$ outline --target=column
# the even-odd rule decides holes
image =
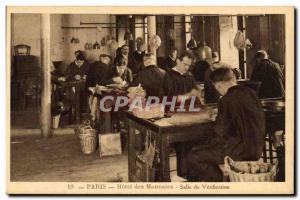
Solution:
[[[147,26],[148,40],[148,42],[150,38],[154,35],[156,35],[156,17],[154,16],[147,16]],[[148,51],[154,54],[154,55],[156,59],[156,53],[157,55],[156,49],[154,50],[151,49],[149,45],[148,46]]]
[[[50,14],[42,14],[41,17],[41,60],[42,82],[41,103],[41,136],[44,137],[50,137],[51,135],[51,87],[50,60]]]

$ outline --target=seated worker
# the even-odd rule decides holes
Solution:
[[[194,64],[192,69],[192,73],[194,77],[197,82],[203,82],[205,79],[205,73],[208,68],[209,70],[210,64],[205,60],[200,60],[198,61]]]
[[[213,56],[212,52],[207,52],[206,54],[202,54],[204,53],[198,48],[202,48],[200,47],[198,47],[195,51],[195,55],[197,59],[196,63],[193,66],[191,71],[194,77],[197,82],[204,82],[205,78],[205,73],[207,69],[209,69],[212,63],[212,56]]]
[[[218,52],[213,52],[212,59],[212,65],[208,66],[210,67],[206,69],[204,77],[204,100],[206,104],[209,103],[217,103],[221,96],[214,86],[210,78],[210,76],[213,71],[221,66],[220,64],[219,57],[217,53]]]
[[[138,72],[131,85],[134,86],[141,84],[145,91],[147,96],[155,96],[160,97],[164,95],[163,87],[162,86],[163,84],[166,71],[158,67],[156,64],[154,55],[150,53],[144,55],[143,62],[143,67],[140,72]]]
[[[105,84],[105,79],[106,81],[107,74],[110,69],[111,56],[105,54],[101,54],[99,57],[99,61],[94,62],[90,67],[90,69],[87,76],[86,87],[88,90],[88,91],[92,91],[94,90],[89,90],[91,88],[89,87],[94,87],[97,85],[101,85]],[[89,100],[88,100],[90,112],[93,120],[95,120],[96,113],[97,99],[93,94],[89,96]]]
[[[85,57],[82,51],[81,52],[80,50],[75,52],[76,59],[71,63],[70,63],[65,72],[66,79],[67,81],[82,80],[82,79],[85,80],[87,76],[87,74],[89,70],[89,65],[85,58]],[[85,84],[82,84],[80,88],[80,105],[81,113],[83,113],[87,111],[87,95],[85,90],[86,88]],[[74,96],[76,91],[74,86],[72,89],[72,93],[71,91],[69,92],[70,96]],[[71,98],[73,103],[76,103],[74,98]]]
[[[85,57],[82,51],[76,51],[75,53],[76,59],[72,62],[70,63],[65,72],[66,79],[69,80],[75,80],[86,79],[87,74],[89,70],[89,65],[85,58]]]
[[[140,66],[138,62],[137,62],[133,56],[129,51],[129,46],[127,45],[123,45],[120,49],[118,53],[117,54],[116,58],[122,55],[123,56],[127,59],[127,68],[128,68],[132,71],[132,75],[133,73],[134,75],[140,71]],[[116,59],[114,63],[116,64]]]
[[[100,85],[104,84],[105,80],[106,76],[107,78],[107,73],[110,69],[111,56],[105,54],[101,54],[99,57],[99,61],[94,62],[90,67],[90,69],[87,75],[86,87],[95,87],[97,84]]]
[[[115,61],[115,65],[113,68],[108,71],[107,76],[105,82],[105,84],[111,84],[113,83],[124,84],[128,83],[127,84],[131,83],[133,79],[132,75],[132,71],[127,67],[127,63],[128,61],[126,57],[122,55],[120,55],[116,57]]]
[[[206,104],[213,103],[217,103],[219,100],[221,96],[214,86],[210,78],[211,73],[215,70],[221,67],[225,67],[230,68],[232,69],[235,75],[237,80],[240,78],[240,70],[236,68],[233,68],[229,65],[220,61],[219,59],[218,52],[213,52],[212,59],[212,63],[205,73],[204,86],[204,99]]]
[[[177,58],[176,62],[176,66],[174,66],[171,70],[167,71],[164,87],[165,87],[166,94],[169,96],[173,96],[182,95],[184,94],[188,96],[194,94],[198,96],[200,94],[198,90],[194,79],[192,75],[189,71],[194,58],[193,54],[189,53],[191,52],[185,51],[181,56]]]
[[[139,65],[142,63],[143,63],[143,58],[145,54],[145,46],[146,46],[142,38],[141,39],[140,37],[136,39],[136,41],[137,49],[133,52],[133,56],[136,61]]]
[[[168,57],[166,58],[162,67],[163,69],[168,70],[169,70],[176,66],[177,53],[177,49],[175,48],[171,48],[169,51]]]
[[[284,85],[285,83],[285,79],[282,71],[278,63],[272,61],[265,50],[258,50],[255,55],[256,63],[250,80],[253,81],[257,81],[261,82],[260,91],[259,89],[258,96],[261,98],[265,98],[284,97],[285,95],[285,89]]]
[[[180,175],[185,177],[191,181],[222,181],[222,172],[218,167],[219,164],[223,164],[225,156],[229,156],[235,160],[257,161],[262,153],[265,139],[265,116],[260,101],[252,89],[239,85],[237,85],[236,78],[232,70],[226,67],[217,69],[211,73],[210,77],[214,85],[222,97],[218,105],[218,113],[216,118],[212,136],[205,144],[199,145],[193,145],[186,157],[186,164],[185,168],[181,168]]]

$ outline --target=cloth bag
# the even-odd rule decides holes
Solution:
[[[99,137],[99,148],[100,158],[106,156],[118,155],[122,154],[121,143],[121,139],[120,132],[116,132],[118,133],[112,133],[100,134]]]

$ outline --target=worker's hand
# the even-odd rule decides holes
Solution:
[[[216,121],[216,119],[218,111],[217,109],[211,109],[209,112],[210,120],[212,121]]]
[[[76,74],[74,78],[76,79],[74,80],[80,80],[81,78],[82,77],[78,74],[77,75]]]
[[[101,94],[102,92],[103,86],[96,85],[95,90],[96,95],[97,94]]]
[[[83,75],[82,78],[84,80],[86,80],[87,75]]]
[[[66,78],[62,76],[63,77],[60,77],[59,76],[58,81],[64,81],[62,82],[66,81]]]
[[[210,117],[211,122],[212,121],[216,121],[217,114],[211,114]]]
[[[123,81],[121,77],[115,77],[112,79],[115,83],[120,84],[123,82]]]

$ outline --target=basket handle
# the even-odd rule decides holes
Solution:
[[[225,156],[224,161],[224,170],[227,172],[231,171],[230,163],[231,163],[235,162],[228,156]]]
[[[276,175],[278,165],[278,161],[276,161],[270,170],[271,173]]]
[[[90,120],[86,120],[82,122],[84,123],[83,124],[87,126],[90,126],[91,124]]]
[[[83,127],[83,129],[93,129],[90,125],[86,125],[88,126]]]

